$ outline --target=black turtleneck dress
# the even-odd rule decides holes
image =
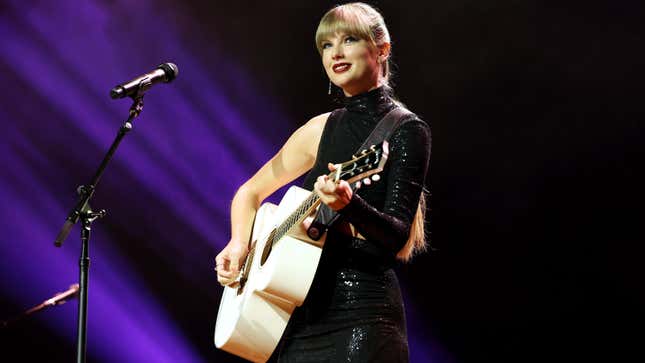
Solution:
[[[346,222],[352,223],[365,239],[352,238],[331,227],[328,233],[319,265],[309,293],[303,305],[295,310],[283,337],[270,361],[287,362],[407,362],[409,358],[404,308],[397,278],[393,270],[396,254],[407,241],[428,168],[430,153],[430,127],[413,114],[392,135],[389,141],[390,155],[380,181],[356,190],[349,204],[339,211],[340,219],[336,224]],[[344,99],[345,107],[331,112],[322,133],[315,165],[305,179],[303,187],[311,191],[317,176],[328,174],[327,164],[349,161],[384,115],[397,106],[381,87],[370,92]]]

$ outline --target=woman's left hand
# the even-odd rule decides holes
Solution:
[[[322,203],[327,205],[335,211],[337,211],[345,207],[351,200],[353,193],[349,183],[343,180],[336,182],[333,179],[326,175],[320,175],[314,185],[314,190],[320,198]],[[330,171],[334,171],[337,168],[329,162],[328,167]]]

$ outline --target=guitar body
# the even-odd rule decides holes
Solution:
[[[254,220],[250,249],[255,253],[249,253],[241,274],[246,278],[234,287],[225,287],[219,307],[214,337],[216,347],[254,362],[266,362],[276,347],[284,331],[294,309],[302,304],[311,286],[322,251],[325,235],[318,241],[311,240],[302,227],[298,226],[275,242],[271,244],[271,236],[277,225],[288,217],[311,192],[293,185],[287,192],[278,206],[265,202],[259,209]]]
[[[316,241],[309,238],[302,222],[315,212],[320,200],[316,194],[292,185],[278,206],[268,203],[262,204],[256,214],[247,258],[235,282],[225,287],[219,307],[214,336],[216,347],[254,362],[266,362],[271,356],[283,334],[294,309],[302,304],[311,286],[321,255],[326,235]],[[381,146],[374,145],[356,155],[349,161],[335,165],[335,169],[328,176],[337,182],[342,179],[351,184],[369,177],[376,181],[376,174],[382,171],[388,156],[388,144],[385,140]]]

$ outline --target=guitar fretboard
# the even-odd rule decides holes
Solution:
[[[373,146],[363,151],[359,156],[355,156],[352,160],[339,165],[336,171],[330,172],[327,176],[337,181],[346,176],[352,177],[348,181],[355,179],[359,180],[363,177],[368,177],[382,170],[384,164],[387,159],[387,142],[383,141],[383,148]],[[267,245],[272,247],[278,241],[288,233],[294,226],[299,224],[308,216],[313,212],[320,202],[318,195],[313,191],[288,218],[272,231],[267,241]]]
[[[312,192],[288,218],[275,229],[275,232],[272,237],[271,244],[272,244],[279,240],[290,231],[293,226],[298,224],[302,222],[308,215],[312,213],[314,208],[321,202],[317,194]]]

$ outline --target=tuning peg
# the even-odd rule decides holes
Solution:
[[[374,182],[378,182],[380,179],[380,175],[378,174],[374,174],[371,178]]]
[[[361,182],[359,181],[358,180],[355,184],[355,188],[358,189],[360,189],[361,185]]]
[[[362,184],[369,185],[370,185],[372,181],[371,180],[370,178],[364,178],[362,182],[364,183]]]

